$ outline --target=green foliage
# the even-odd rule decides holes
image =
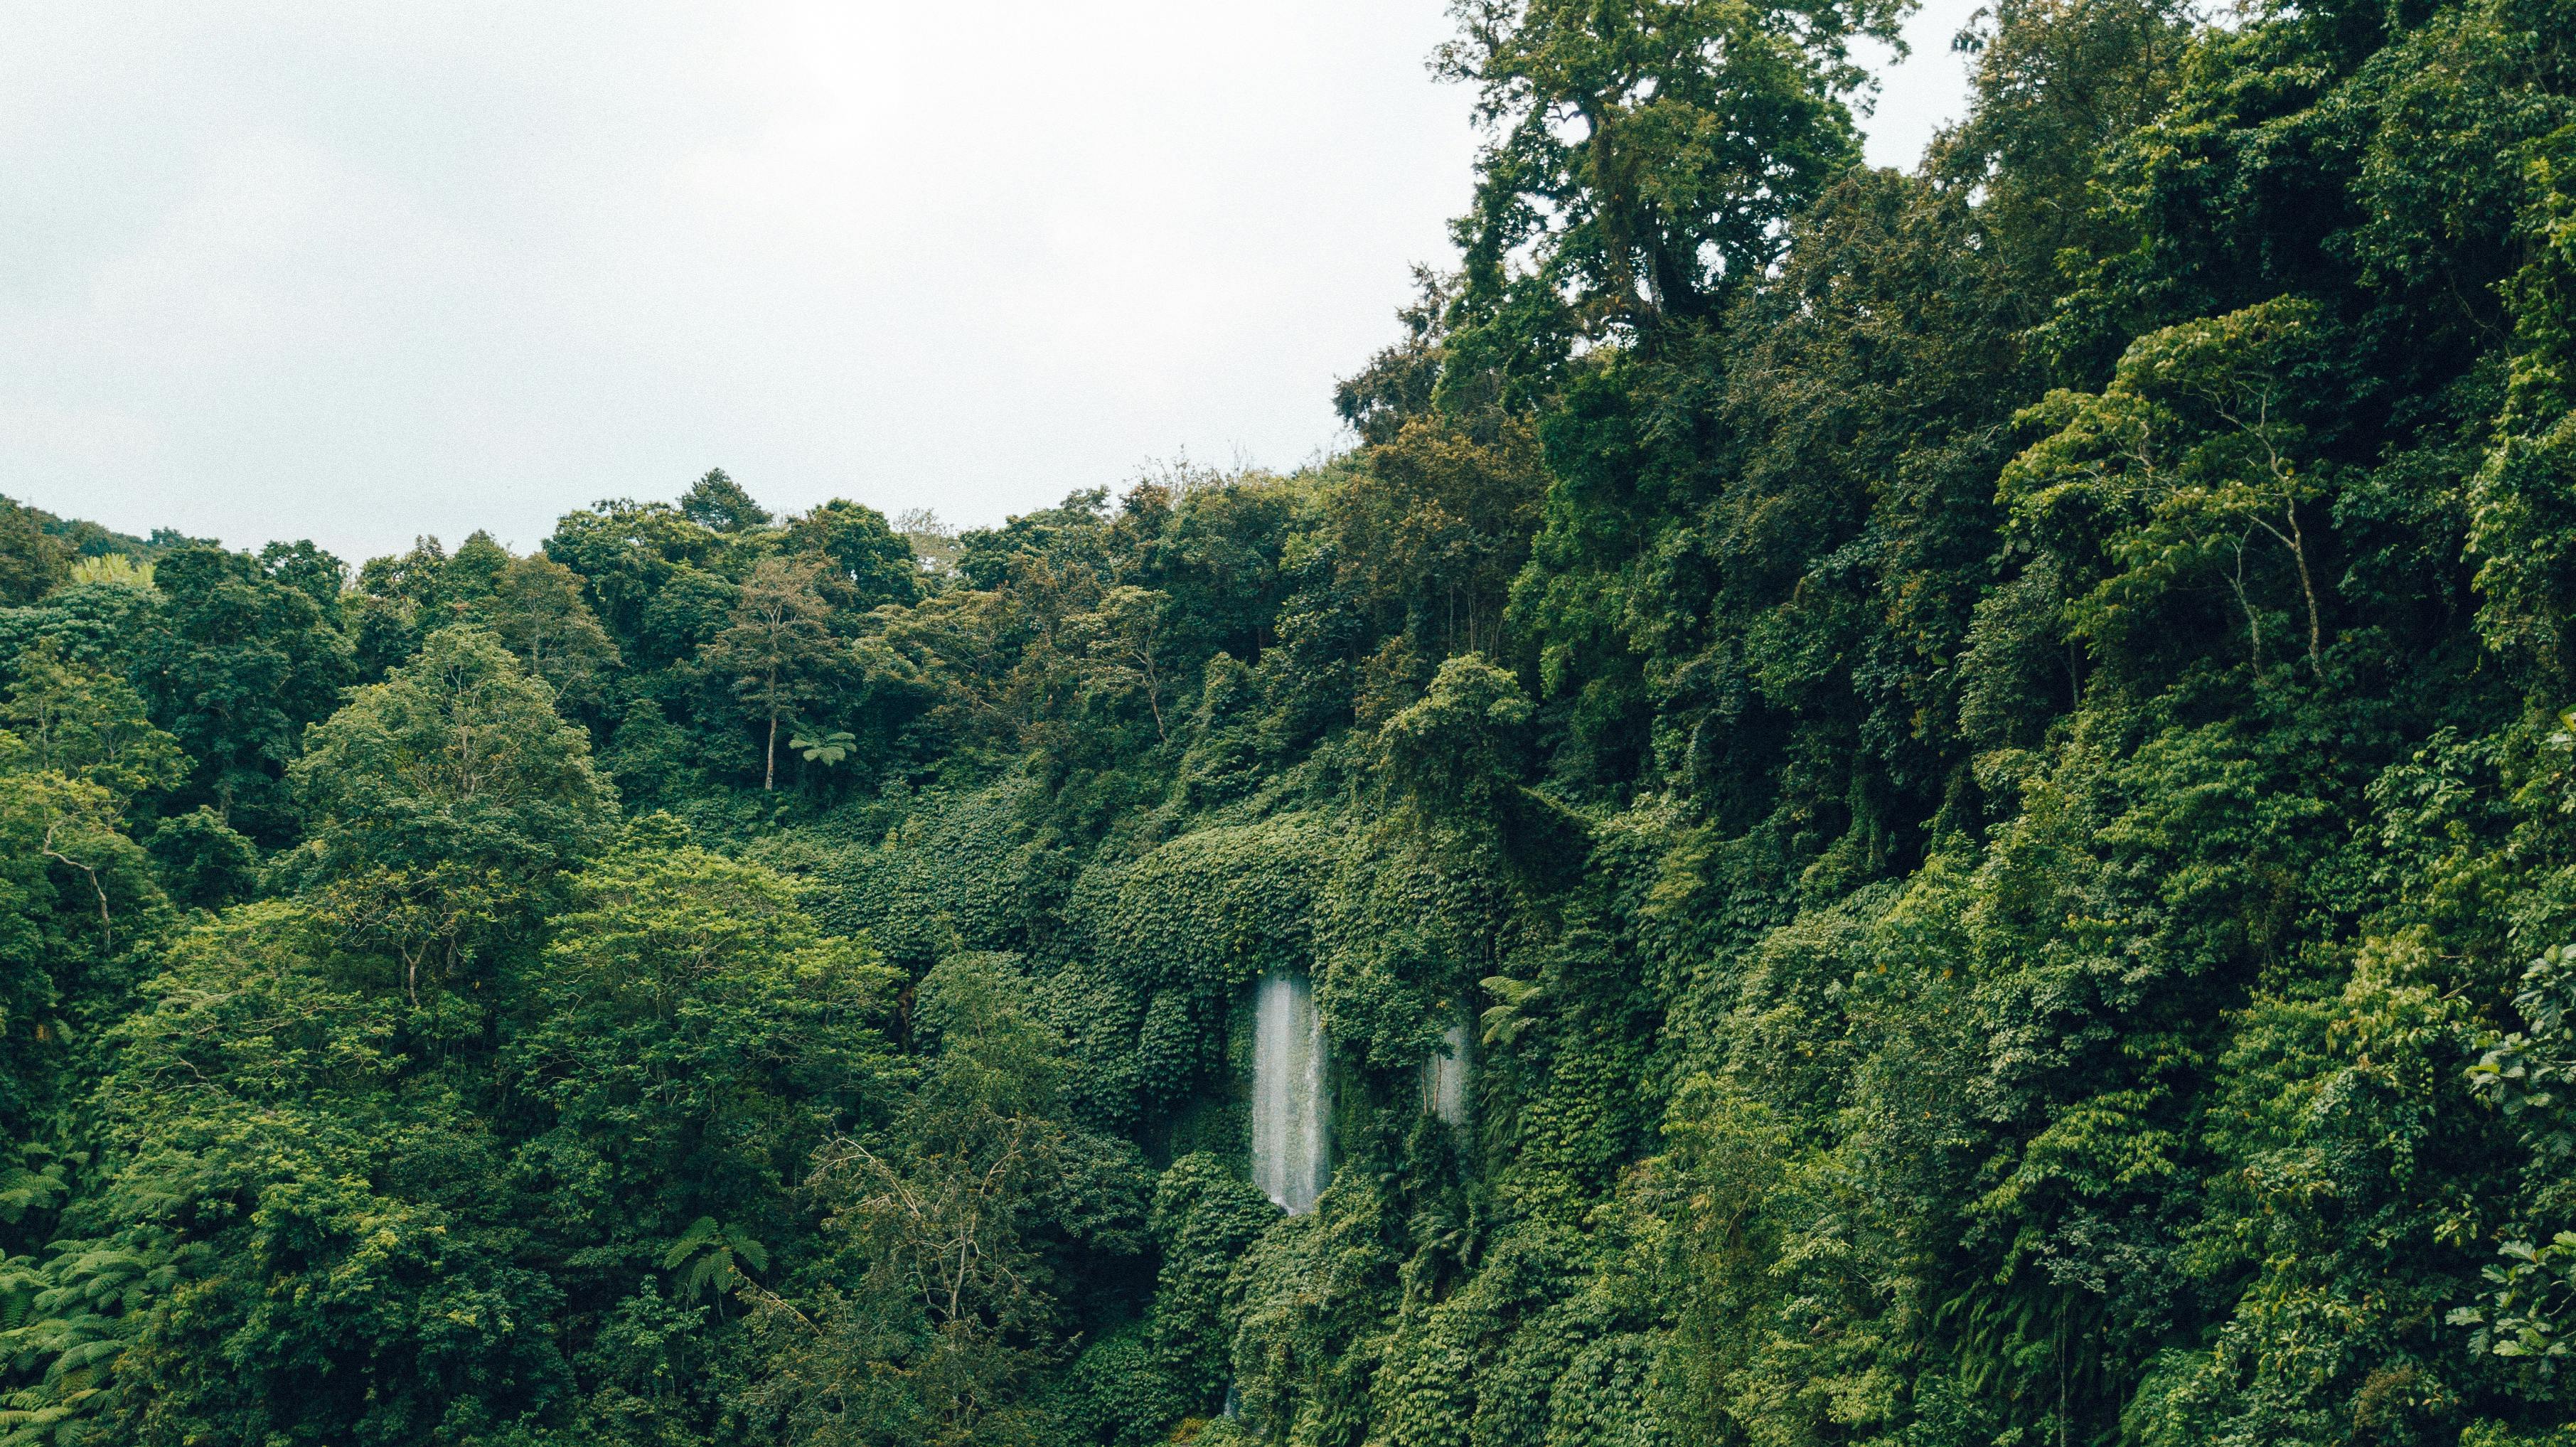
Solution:
[[[185,758],[175,738],[150,723],[142,698],[119,677],[65,664],[51,639],[21,653],[0,717],[27,750],[23,762],[34,769],[65,775],[102,788],[123,804],[148,791],[166,791],[179,787],[185,775]]]
[[[727,1228],[709,1216],[701,1216],[676,1240],[662,1258],[663,1269],[680,1273],[677,1282],[681,1299],[692,1299],[711,1292],[720,1294],[753,1284],[752,1273],[767,1271],[770,1253],[760,1243],[737,1228]]]
[[[314,730],[290,777],[308,813],[310,836],[294,866],[317,909],[352,941],[391,951],[404,962],[406,989],[417,1002],[424,976],[441,985],[458,981],[489,953],[526,937],[555,896],[554,880],[601,845],[615,813],[614,794],[591,770],[587,738],[555,714],[553,693],[482,629],[462,624],[430,635],[418,656],[379,684],[357,690],[348,706]]]
[[[2319,588],[2301,506],[2312,512],[2324,488],[2315,478],[2315,429],[2298,415],[2302,400],[2335,390],[2333,332],[2312,304],[2283,298],[2208,321],[2182,324],[2139,339],[2122,358],[2111,386],[2096,398],[2058,391],[2016,420],[2021,426],[2052,431],[2004,469],[1999,491],[2035,552],[2066,560],[2102,581],[2066,604],[2067,636],[2093,644],[2109,661],[2146,658],[2196,620],[2175,616],[2183,601],[2225,586],[2241,612],[2249,668],[2303,645],[2311,670],[2323,670],[2324,637]]]
[[[1465,3],[1439,69],[1474,86],[1486,136],[1457,256],[1335,398],[1359,445],[1288,476],[1177,464],[958,536],[841,500],[781,520],[718,470],[673,502],[599,502],[521,559],[482,533],[345,570],[307,543],[245,553],[0,510],[0,1443],[879,1444],[1889,1447],[2560,1442],[2575,1411],[2576,1179],[2567,1013],[2576,972],[2576,466],[2576,66],[2564,0],[2254,7],[2213,22],[2159,0],[2012,0],[1970,23],[1971,109],[1910,175],[1856,164],[1857,41],[1893,36],[1902,6]],[[1295,1217],[1247,1182],[1255,980],[1305,974],[1328,1035],[1333,1181]],[[1425,1088],[1452,1032],[1473,1043],[1463,1103]]]
[[[181,805],[210,804],[232,825],[266,845],[291,842],[295,816],[283,777],[301,750],[304,728],[330,715],[349,676],[350,647],[310,593],[274,575],[256,558],[194,543],[163,554],[154,565],[160,604],[122,647],[156,724],[172,733],[197,766]]]
[[[817,567],[776,557],[760,560],[744,583],[728,627],[711,640],[710,664],[731,677],[734,691],[748,716],[764,724],[763,789],[774,789],[779,723],[817,695],[836,658],[824,620],[827,608],[816,586]]]
[[[790,744],[808,763],[818,763],[827,766],[840,764],[850,755],[856,744],[856,736],[845,730],[836,730],[818,736],[798,735],[791,737]]]
[[[1526,733],[1533,709],[1514,677],[1472,653],[1446,659],[1423,698],[1388,719],[1379,732],[1391,785],[1406,802],[1435,818],[1491,821],[1525,772]]]
[[[1536,1],[1462,6],[1463,35],[1440,53],[1445,72],[1480,86],[1479,110],[1493,137],[1480,160],[1477,202],[1461,229],[1471,287],[1503,289],[1505,257],[1529,247],[1535,287],[1570,294],[1576,316],[1591,327],[1699,315],[1763,268],[1777,252],[1781,223],[1852,159],[1849,118],[1839,100],[1864,80],[1846,53],[1856,33],[1891,39],[1901,12],[1896,6],[1660,4],[1618,10]]]
[[[920,598],[920,573],[911,542],[893,531],[882,514],[870,507],[834,499],[791,521],[787,528],[788,545],[830,560],[826,580],[836,608],[862,613],[884,604],[911,604]]]
[[[14,501],[0,497],[0,605],[19,606],[36,602],[69,575],[71,549],[44,528],[48,516]]]
[[[522,989],[532,1012],[502,1057],[520,1092],[544,1108],[568,1161],[578,1158],[591,1185],[625,1195],[648,1181],[680,1183],[663,1189],[728,1222],[689,1248],[722,1251],[758,1266],[756,1236],[772,1224],[744,1212],[778,1209],[774,1190],[826,1136],[881,1109],[882,1042],[878,1032],[893,981],[866,945],[822,934],[796,904],[793,889],[772,871],[669,842],[646,820],[621,847],[575,878],[552,940]]]
[[[1161,1426],[1180,1416],[1210,1417],[1222,1408],[1231,1379],[1225,1297],[1232,1270],[1248,1248],[1280,1218],[1276,1206],[1212,1155],[1196,1153],[1175,1160],[1156,1186],[1151,1224],[1162,1257],[1145,1331],[1151,1369],[1159,1374],[1173,1415],[1140,1425]]]
[[[996,951],[1026,948],[1044,907],[1063,892],[1048,888],[1046,842],[1031,838],[1025,814],[1034,792],[1019,780],[1006,780],[958,799],[931,798],[904,814],[860,864],[845,905],[851,925],[868,930],[891,959],[917,974],[956,949]]]
[[[778,1298],[764,1299],[765,1332],[777,1340],[777,1369],[750,1396],[801,1442],[1034,1443],[1044,1425],[1024,1384],[1055,1357],[1046,1328],[1062,1309],[1054,1293],[1067,1254],[1115,1244],[1121,1212],[1096,1210],[1100,1172],[1133,1175],[1133,1162],[1093,1150],[1060,1116],[1062,1042],[1032,1012],[1026,983],[1004,959],[966,954],[942,963],[920,983],[921,1026],[938,1046],[887,1137],[875,1142],[844,1136],[823,1148],[810,1184],[828,1210],[823,1232],[831,1268],[811,1313]]]
[[[194,811],[161,820],[145,842],[161,874],[162,886],[173,902],[190,907],[214,909],[249,898],[257,891],[261,878],[261,862],[255,844],[228,826],[212,809],[201,806]]]
[[[720,533],[740,532],[762,527],[770,522],[772,515],[755,503],[743,488],[721,469],[711,470],[692,484],[681,500],[677,511],[689,521]]]
[[[148,592],[153,589],[153,566],[148,560],[139,564],[123,553],[110,553],[92,557],[83,557],[73,563],[65,580],[73,584],[108,584]]]

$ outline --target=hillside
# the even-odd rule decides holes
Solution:
[[[2253,8],[2216,23],[2150,0],[2006,0],[1974,28],[1975,105],[1910,175],[1859,164],[1857,43],[1896,33],[1893,4],[1466,3],[1439,68],[1479,94],[1489,140],[1453,256],[1336,393],[1354,447],[1293,475],[1174,469],[963,534],[842,500],[782,517],[726,473],[573,512],[525,557],[481,535],[350,566],[305,542],[241,552],[0,508],[0,1368],[0,1444],[1295,1444],[1299,1447],[1965,1447],[2576,1443],[2576,1166],[2576,63],[2576,10],[2556,0]]]

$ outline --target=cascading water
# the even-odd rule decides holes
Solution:
[[[1463,1127],[1469,1122],[1468,1088],[1471,1069],[1470,1044],[1466,1025],[1451,1025],[1444,1033],[1441,1048],[1425,1060],[1422,1070],[1423,1109],[1452,1127]]]
[[[1273,972],[1262,977],[1256,986],[1251,1158],[1254,1183],[1291,1215],[1310,1210],[1330,1178],[1325,1042],[1308,977],[1299,973]]]

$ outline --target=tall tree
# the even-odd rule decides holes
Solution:
[[[399,960],[406,994],[417,1003],[424,983],[455,981],[496,949],[525,941],[545,908],[559,900],[561,877],[604,844],[616,810],[614,791],[592,769],[587,736],[555,713],[553,692],[480,627],[461,625],[433,632],[417,657],[377,685],[358,690],[346,707],[316,729],[290,777],[309,817],[310,836],[294,864],[316,909],[357,945],[386,951]]]
[[[599,701],[607,675],[622,662],[617,647],[582,598],[581,579],[568,568],[539,553],[511,560],[494,581],[494,589],[480,612],[496,636],[567,701],[590,704]]]
[[[774,790],[779,727],[801,704],[818,697],[841,651],[827,625],[829,610],[817,587],[821,564],[810,558],[769,557],[759,560],[743,583],[728,627],[712,641],[709,663],[733,679],[735,693],[751,716],[765,725],[763,790]]]
[[[1905,0],[1654,0],[1609,6],[1589,0],[1465,0],[1456,7],[1462,34],[1439,52],[1439,72],[1478,87],[1477,116],[1491,136],[1479,158],[1475,203],[1456,228],[1464,249],[1467,306],[1481,318],[1501,313],[1523,278],[1522,300],[1563,297],[1580,329],[1597,337],[1650,328],[1661,319],[1706,317],[1726,294],[1752,282],[1781,250],[1789,217],[1857,158],[1847,101],[1868,79],[1848,51],[1860,35],[1895,44]],[[1511,257],[1527,254],[1525,278],[1511,275]]]
[[[894,531],[879,511],[862,505],[835,498],[792,520],[787,527],[788,546],[823,559],[827,565],[820,580],[839,609],[861,613],[885,603],[911,603],[919,598],[921,572],[910,540]]]
[[[741,533],[766,526],[771,520],[771,513],[758,505],[740,485],[721,469],[711,470],[693,483],[679,504],[680,515],[718,533]]]

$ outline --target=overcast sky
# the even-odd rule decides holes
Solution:
[[[977,6],[783,0],[452,0],[436,5],[13,0],[0,15],[0,493],[132,532],[163,525],[241,545],[308,535],[352,560],[483,526],[524,550],[565,510],[604,496],[669,497],[716,464],[781,510],[837,495],[979,525],[1175,457],[1286,468],[1341,444],[1329,389],[1390,337],[1413,261],[1440,262],[1469,185],[1468,93],[1430,80],[1423,62],[1448,29],[1443,0],[1000,0]],[[1872,161],[1906,166],[1961,105],[1963,68],[1946,44],[1972,0],[1934,0],[1869,129]]]

